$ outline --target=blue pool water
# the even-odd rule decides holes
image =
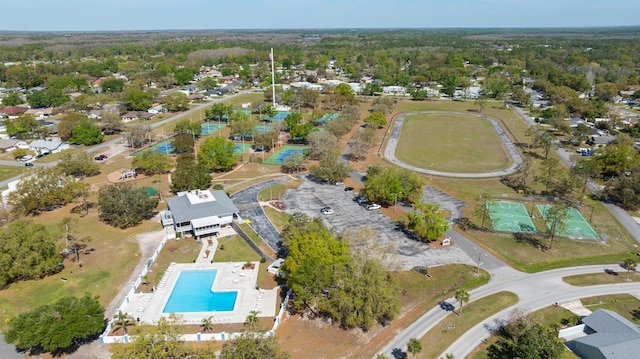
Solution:
[[[163,310],[164,313],[208,312],[215,311],[233,311],[235,304],[238,291],[214,292],[211,289],[218,270],[202,270],[200,271],[182,271]]]

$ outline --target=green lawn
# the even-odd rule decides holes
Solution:
[[[299,187],[303,182],[299,180],[288,180],[288,181],[281,183],[275,185],[265,189],[261,190],[258,194],[258,201],[268,201],[280,198],[284,194],[286,190],[291,189],[295,189]]]
[[[625,283],[629,281],[640,281],[640,273],[634,272],[627,273],[627,271],[621,268],[611,268],[616,272],[611,274],[605,273],[586,274],[563,277],[563,281],[574,286],[589,286],[606,284]]]
[[[14,177],[19,175],[25,171],[26,167],[24,166],[0,166],[0,181],[3,181]]]
[[[147,280],[150,285],[154,286],[159,283],[171,262],[182,263],[191,263],[198,258],[197,257],[203,245],[192,239],[181,239],[179,240],[168,240],[163,247],[156,260],[150,268],[151,270],[147,276]]]
[[[401,160],[414,166],[438,171],[464,173],[489,172],[507,167],[511,162],[510,158],[491,123],[486,120],[464,114],[443,114],[420,114],[409,116],[404,120],[403,126],[396,150],[396,156]]]
[[[228,237],[218,238],[218,246],[212,262],[236,262],[257,261],[261,259],[260,255],[253,250],[239,235],[235,235]]]
[[[290,215],[286,214],[288,213],[281,212],[270,207],[263,207],[264,212],[276,228],[279,233],[283,233],[282,232],[285,226],[289,221]]]
[[[518,297],[514,293],[508,292],[499,292],[470,303],[464,306],[461,317],[457,315],[458,308],[456,308],[456,313],[451,313],[443,320],[420,339],[421,341],[423,350],[415,357],[429,359],[436,358],[462,335],[478,323],[496,313],[518,302]]]
[[[581,300],[584,306],[593,311],[600,309],[606,309],[614,311],[637,325],[640,325],[640,299],[628,294],[617,294],[619,295],[598,296],[594,297],[584,298]]]
[[[529,316],[534,323],[539,323],[544,326],[559,326],[566,322],[570,322],[574,320],[575,316],[572,312],[561,307],[555,307],[551,306],[529,314]],[[487,348],[498,340],[498,336],[492,336],[474,350],[468,357],[471,359],[487,359]],[[565,350],[561,358],[559,359],[578,359],[578,357],[569,350]]]

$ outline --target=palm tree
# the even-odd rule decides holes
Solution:
[[[260,312],[255,310],[251,310],[253,311],[250,311],[246,319],[245,323],[249,328],[250,329],[254,329],[257,325],[259,320],[258,315]]]
[[[457,289],[456,290],[455,295],[455,299],[459,302],[460,306],[459,307],[459,314],[461,317],[462,313],[462,308],[464,303],[468,303],[470,296],[466,289],[461,287]]]
[[[133,318],[127,313],[123,312],[120,309],[116,314],[114,318],[115,320],[115,324],[119,326],[123,329],[124,334],[127,334],[127,330],[126,327],[130,324],[131,324]]]
[[[202,319],[202,323],[201,325],[203,329],[203,333],[204,332],[210,331],[213,327],[212,315],[210,317]]]
[[[627,268],[627,273],[626,278],[625,280],[629,281],[629,273],[631,270],[635,270],[637,266],[637,263],[635,259],[631,258],[628,258],[624,260],[623,265],[626,270]]]
[[[414,359],[416,355],[422,351],[422,345],[419,339],[415,338],[411,338],[408,343],[407,346],[407,351],[412,354],[412,355]]]

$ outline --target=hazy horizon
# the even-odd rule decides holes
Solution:
[[[211,0],[167,0],[161,1],[139,0],[62,0],[56,2],[37,0],[19,2],[0,0],[4,15],[0,31],[23,32],[77,32],[146,31],[287,30],[386,29],[547,29],[633,27],[640,25],[634,10],[638,2],[629,0],[616,0],[605,2],[598,0],[565,0],[561,1],[543,0],[534,1],[520,0],[370,0],[307,0],[236,0],[227,2]]]

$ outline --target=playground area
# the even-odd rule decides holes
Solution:
[[[121,168],[108,174],[107,175],[107,181],[111,183],[116,183],[127,182],[146,178],[149,177],[141,173],[137,173],[135,169],[127,168]]]
[[[279,165],[284,164],[287,158],[295,154],[304,154],[308,147],[292,146],[284,146],[263,162],[264,164]]]
[[[578,239],[584,239],[599,240],[600,238],[595,231],[578,210],[570,207],[566,209],[568,210],[567,228],[559,233],[557,235]],[[549,227],[550,223],[546,221],[546,214],[551,205],[539,204],[541,205],[535,205]]]
[[[277,113],[273,116],[264,118],[263,121],[269,122],[273,122],[275,121],[279,122],[284,121],[284,120],[288,115],[292,113],[293,112],[288,112],[284,111],[286,112],[279,112]]]
[[[205,136],[215,132],[227,126],[226,124],[216,123],[212,123],[206,122],[208,123],[202,123],[201,128],[201,136]]]
[[[493,229],[497,231],[516,232],[536,232],[536,229],[532,221],[528,212],[523,204],[519,203],[504,201],[496,201],[494,202],[487,202],[486,205],[489,210],[493,225]]]

